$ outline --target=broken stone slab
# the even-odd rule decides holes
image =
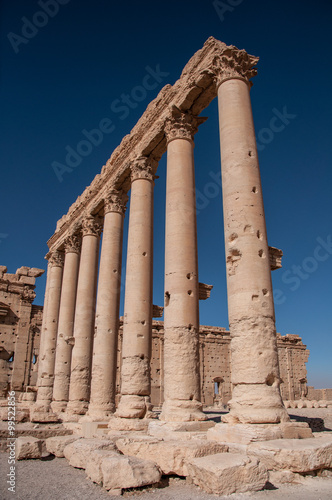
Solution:
[[[313,435],[311,430],[306,422],[284,422],[279,424],[229,424],[223,423],[217,424],[212,428],[208,430],[207,435],[208,439],[226,443],[235,443],[247,445],[252,442],[261,441],[267,441],[284,438],[289,439],[297,439],[312,438]]]
[[[190,439],[194,438],[196,433],[206,433],[208,429],[213,428],[216,424],[215,422],[210,420],[204,421],[178,422],[165,422],[157,420],[153,420],[149,423],[148,430],[149,435],[165,439],[167,438],[174,439]]]
[[[298,473],[295,473],[289,470],[279,470],[277,471],[269,471],[269,481],[273,486],[277,487],[283,484],[299,484],[303,482],[305,478]]]
[[[43,441],[39,439],[29,436],[21,436],[16,439],[15,446],[16,460],[31,459],[37,459],[41,458],[42,454],[42,447]]]
[[[161,472],[157,465],[152,460],[144,460],[140,458],[121,455],[113,455],[115,456],[104,457],[101,462],[102,481],[103,487],[109,490],[116,490],[140,487],[158,483],[161,477]]]
[[[101,465],[104,458],[109,457],[115,456],[119,456],[118,451],[112,451],[104,449],[98,449],[91,452],[88,457],[86,462],[86,466],[85,470],[88,477],[94,482],[100,485],[104,484],[103,483],[103,476],[101,468]]]
[[[278,439],[282,438],[282,431],[279,425],[273,424],[231,424],[221,423],[216,425],[207,431],[207,439],[227,443],[249,444],[250,442],[266,440]]]
[[[221,453],[226,453],[228,449],[227,445],[220,444],[212,441],[202,440],[193,440],[181,442],[177,441],[164,441],[148,436],[141,436],[143,437],[132,439],[132,437],[116,439],[116,446],[123,454],[128,455],[135,456],[140,458],[153,460],[160,468],[165,475],[176,474],[180,476],[188,476],[187,461],[192,458]]]
[[[54,436],[46,439],[45,443],[46,445],[46,450],[50,453],[60,458],[64,457],[64,448],[71,443],[79,439],[79,436],[66,435],[64,436]]]
[[[30,413],[30,420],[31,422],[40,423],[55,423],[59,422],[59,418],[58,417],[55,413],[47,411],[37,411],[31,408]]]
[[[266,468],[270,470],[281,470],[286,469],[295,472],[303,473],[321,469],[327,469],[332,468],[332,435],[327,434],[323,436],[313,439],[285,439],[251,443],[247,448],[247,454],[251,457],[259,459]]]
[[[93,451],[102,449],[110,451],[117,451],[115,444],[109,440],[93,439],[89,439],[81,438],[69,444],[65,447],[63,452],[65,457],[73,467],[85,469],[88,460],[90,455]]]
[[[111,417],[108,423],[108,428],[113,431],[147,431],[150,422],[154,422],[154,419],[142,418],[144,419],[135,418],[131,418]]]
[[[266,469],[257,459],[241,454],[223,453],[221,454],[211,455],[199,458],[191,459],[187,464],[189,475],[193,482],[208,493],[222,495],[229,495],[233,493],[244,493],[250,491],[258,491],[263,489],[269,477]]]

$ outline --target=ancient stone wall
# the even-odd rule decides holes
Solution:
[[[35,278],[42,275],[44,271],[36,268],[22,267],[13,274],[7,273],[6,266],[0,266],[0,393],[3,397],[10,388],[17,391],[26,390],[27,386],[35,386],[37,381],[37,364],[39,349],[39,337],[42,320],[42,306],[32,305],[35,295]]]

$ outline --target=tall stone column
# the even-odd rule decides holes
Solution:
[[[183,421],[206,420],[200,400],[199,339],[199,300],[195,187],[194,160],[193,150],[194,146],[193,137],[198,129],[198,125],[207,119],[199,118],[175,109],[172,118],[166,121],[165,130],[167,141],[167,176],[166,199],[165,273],[164,341],[164,402],[160,419],[167,421]]]
[[[146,416],[150,406],[150,392],[151,388],[150,373],[151,344],[152,340],[152,291],[153,269],[153,201],[154,179],[152,161],[145,157],[140,159],[132,166],[131,181],[131,195],[128,240],[123,335],[121,379],[121,398],[115,416],[129,418],[142,418]]]
[[[280,393],[280,382],[271,273],[260,174],[249,91],[250,85],[249,78],[257,72],[252,68],[257,62],[257,58],[244,54],[239,60],[229,64],[224,60],[218,78],[218,93],[224,222],[226,257],[229,324],[231,339],[232,381],[233,389],[229,415],[222,420],[232,423],[275,423],[288,420],[288,415],[283,405]]]
[[[78,235],[71,235],[65,241],[65,257],[60,307],[58,329],[55,365],[55,374],[53,392],[53,401],[51,405],[54,412],[64,411],[67,405],[69,394],[69,387],[74,324],[75,308],[80,255],[81,239]]]
[[[74,344],[72,354],[69,396],[69,401],[66,410],[67,416],[72,415],[81,415],[85,413],[88,407],[90,392],[90,381],[95,315],[96,294],[98,267],[99,246],[101,230],[102,228],[96,217],[88,216],[82,221],[82,244],[80,264],[77,291],[74,327]]]
[[[41,344],[39,356],[38,379],[37,384],[38,390],[35,411],[49,411],[52,399],[54,376],[55,353],[61,291],[64,259],[63,253],[58,251],[53,251],[50,255],[48,269],[47,284],[45,300],[46,304],[45,318],[43,320],[43,326]]]
[[[123,235],[123,222],[125,211],[125,207],[128,197],[124,193],[114,190],[109,195],[104,201],[104,225],[100,263],[97,302],[95,334],[93,352],[91,388],[90,404],[87,416],[99,420],[103,420],[115,411],[117,355],[119,324],[119,312],[121,281],[122,249]]]

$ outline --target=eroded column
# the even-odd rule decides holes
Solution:
[[[258,60],[247,56],[239,64],[236,71],[232,69],[220,74],[218,92],[224,223],[226,255],[229,322],[231,338],[231,368],[233,389],[229,415],[222,420],[229,422],[254,423],[276,423],[288,419],[280,394],[280,383],[272,285],[262,192],[249,90],[250,86],[249,79],[256,72],[251,68]]]
[[[65,257],[61,297],[56,351],[55,368],[52,409],[56,412],[64,411],[68,402],[71,365],[75,309],[78,276],[80,257],[81,238],[77,235],[71,235],[65,241]]]
[[[172,119],[166,121],[165,130],[167,141],[166,231],[165,242],[165,296],[164,319],[164,401],[160,420],[177,421],[206,420],[200,400],[199,339],[199,304],[198,279],[197,241],[193,139],[199,125],[206,118],[200,118],[174,110]]]
[[[52,399],[54,376],[55,353],[59,312],[64,259],[63,252],[53,251],[50,255],[48,268],[47,285],[45,297],[46,309],[44,312],[42,336],[39,356],[38,379],[37,384],[38,390],[35,411],[49,411]]]
[[[121,398],[115,416],[129,418],[144,418],[151,407],[149,402],[151,386],[150,375],[150,365],[152,334],[152,290],[153,268],[153,200],[154,178],[151,160],[145,157],[140,159],[132,166],[131,181],[131,194],[127,257],[125,298],[122,355],[121,382]]]
[[[104,223],[100,264],[96,313],[95,334],[93,352],[91,388],[91,395],[88,416],[94,419],[104,419],[115,411],[116,378],[117,362],[117,354],[119,323],[119,312],[121,281],[122,247],[123,237],[123,222],[126,202],[128,198],[124,193],[114,190],[104,201]]]
[[[76,305],[74,325],[74,344],[72,354],[69,399],[66,411],[67,415],[80,414],[84,414],[88,407],[90,392],[90,384],[92,353],[94,329],[96,296],[98,265],[99,246],[101,229],[101,225],[98,219],[92,216],[87,216],[82,223],[82,246],[77,291]]]

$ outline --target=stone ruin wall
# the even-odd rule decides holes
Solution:
[[[0,266],[0,396],[4,397],[10,386],[13,390],[20,391],[26,390],[31,386],[36,387],[41,324],[43,307],[31,304],[35,297],[35,278],[41,275],[45,271],[34,268],[22,267],[13,274],[7,273],[6,266]]]

